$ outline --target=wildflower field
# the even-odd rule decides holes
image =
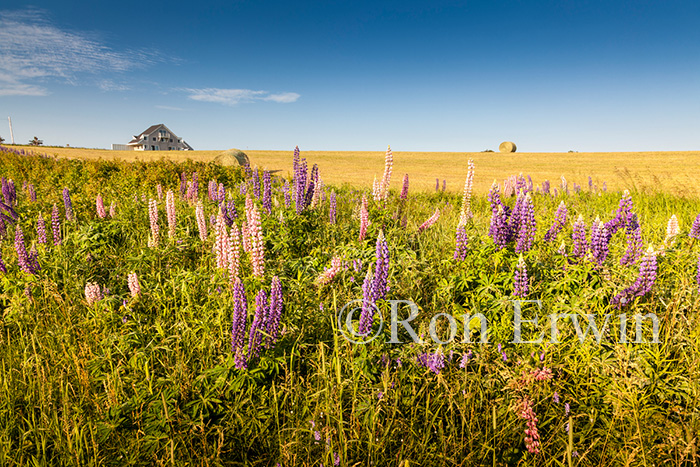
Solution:
[[[463,167],[464,192],[411,190],[411,173],[393,173],[393,154],[388,149],[372,190],[330,185],[303,153],[289,151],[293,174],[201,163],[90,161],[52,158],[0,147],[3,201],[0,205],[0,457],[2,465],[258,465],[262,466],[463,465],[607,466],[697,465],[700,428],[699,271],[700,199],[683,191],[605,189],[605,180],[534,179],[525,174],[503,173],[487,193],[473,189],[480,177],[480,165],[470,162]],[[391,327],[392,310],[405,323]],[[356,311],[347,327],[348,303]]]

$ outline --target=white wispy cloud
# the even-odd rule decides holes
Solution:
[[[97,83],[98,87],[104,91],[117,91],[121,92],[131,90],[131,87],[127,85],[114,82],[113,80],[106,79],[100,81]]]
[[[268,91],[243,89],[232,89],[210,88],[194,89],[188,88],[183,90],[189,94],[189,99],[206,102],[211,102],[229,105],[236,105],[240,103],[247,103],[259,101],[266,101],[280,103],[292,103],[297,101],[300,97],[299,93],[289,92],[279,93],[273,94]]]
[[[59,80],[67,83],[80,84],[85,74],[98,74],[108,72],[123,72],[142,66],[146,58],[151,62],[158,60],[157,56],[141,51],[117,51],[78,32],[70,32],[60,29],[52,24],[46,19],[47,13],[42,10],[31,9],[19,11],[0,11],[0,95],[25,95],[32,96],[49,94],[45,86],[50,80]],[[124,85],[112,84],[111,90],[123,90]],[[104,89],[109,87],[109,81],[96,83]]]
[[[49,94],[46,89],[42,87],[33,85],[9,82],[4,82],[0,78],[0,96],[44,96]]]

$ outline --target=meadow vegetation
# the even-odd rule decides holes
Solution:
[[[115,160],[40,156],[1,149],[0,171],[3,181],[0,290],[0,457],[3,465],[258,465],[262,466],[453,465],[624,466],[697,465],[700,430],[700,339],[698,267],[700,229],[697,184],[679,185],[695,171],[677,166],[700,156],[688,153],[638,155],[640,163],[614,155],[575,154],[535,155],[393,153],[361,153],[366,165],[357,163],[358,153],[331,153],[248,151],[252,164],[262,169],[217,166],[202,152],[175,154],[192,160]],[[391,299],[413,301],[420,313],[411,323],[424,343],[414,343],[405,331],[394,344],[387,326],[366,346],[345,340],[336,314],[349,302],[365,297],[388,319]],[[456,339],[439,345],[430,338],[430,320],[437,312],[452,316],[459,326]],[[522,305],[527,320],[539,314],[540,325],[523,325],[523,340],[534,340],[545,330],[542,343],[513,343],[515,299],[541,301]],[[651,319],[643,322],[643,342],[635,342],[634,314],[658,316],[659,343],[652,343]],[[463,315],[478,313],[488,319],[488,343],[481,343],[478,324]],[[558,342],[550,342],[549,313],[561,314]],[[281,286],[283,304],[280,321],[273,319],[276,279]],[[574,320],[585,330],[591,314],[602,337],[577,332]],[[439,319],[436,331],[445,342],[450,333],[447,319]],[[674,190],[646,183],[655,177],[673,184]],[[447,191],[435,190],[435,178],[447,179]],[[635,163],[650,164],[650,173],[633,170]],[[621,313],[630,318],[621,339]],[[364,311],[377,330],[379,316]],[[319,163],[320,177],[307,164]],[[271,176],[261,169],[283,170]]]

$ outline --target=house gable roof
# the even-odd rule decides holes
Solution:
[[[164,126],[163,124],[157,124],[149,127],[144,131],[138,134],[141,135],[149,135],[156,131],[159,127]]]
[[[141,135],[149,135],[153,133],[157,130],[161,128],[161,127],[166,130],[170,133],[174,135],[174,132],[173,132],[163,124],[156,124],[149,127],[144,131],[138,134]]]
[[[132,146],[138,145],[141,141],[141,136],[144,135],[149,136],[154,133],[161,128],[167,130],[171,134],[174,139],[179,140],[187,149],[192,150],[191,146],[179,137],[173,133],[170,129],[163,124],[156,124],[152,125],[142,132],[137,135],[134,135],[133,139],[126,144]]]

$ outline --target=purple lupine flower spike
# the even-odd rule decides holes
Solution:
[[[34,185],[30,183],[29,185],[28,183],[28,191],[30,199],[32,202],[36,202],[37,201],[37,197]]]
[[[512,238],[512,231],[509,224],[510,208],[502,203],[499,192],[499,186],[495,180],[488,194],[488,199],[491,206],[492,214],[489,230],[489,235],[493,239],[494,243],[498,249],[504,248]]]
[[[265,329],[268,336],[266,342],[266,348],[270,349],[274,347],[279,335],[279,329],[284,303],[283,304],[282,286],[278,277],[274,276],[272,279],[269,306],[269,312],[268,319],[265,325]]]
[[[597,217],[591,226],[591,252],[595,260],[599,266],[603,264],[609,253],[609,241],[610,237],[607,231],[607,226],[598,219]]]
[[[2,257],[1,250],[0,253],[0,271],[4,273],[7,273],[7,269]]]
[[[187,194],[187,177],[185,172],[184,171],[181,173],[180,180],[180,194],[181,200],[185,198]]]
[[[490,226],[490,234],[496,246],[499,250],[505,248],[512,236],[512,232],[508,224],[508,212],[503,205],[499,205],[496,212],[492,216]]]
[[[1,181],[3,198],[6,204],[11,206],[13,203],[10,187],[8,180],[4,177],[2,177]]]
[[[245,333],[245,329],[247,317],[247,300],[244,286],[240,279],[237,277],[233,287],[233,292],[234,308],[232,322],[232,351],[234,355],[235,365],[237,369],[247,369],[247,360],[244,345]]]
[[[244,173],[244,177],[247,181],[248,180],[252,179],[253,173],[253,171],[248,161],[246,160],[244,166],[243,164]]]
[[[403,180],[402,190],[400,195],[400,199],[403,200],[407,199],[408,192],[409,186],[409,178],[408,174],[405,174]]]
[[[231,227],[236,219],[238,218],[238,214],[235,206],[235,202],[233,200],[229,200],[224,209],[225,215],[225,220],[228,227]]]
[[[374,280],[372,288],[373,293],[372,298],[374,303],[385,298],[387,293],[389,290],[388,284],[389,262],[389,257],[388,244],[382,231],[380,231],[376,244],[376,259],[374,276]]]
[[[542,193],[545,194],[549,195],[550,193],[551,185],[549,180],[545,180],[542,184]]]
[[[373,300],[374,292],[372,291],[374,280],[371,266],[366,275],[362,286],[363,296],[363,301],[361,313],[359,321],[359,327],[358,331],[361,336],[365,336],[369,334],[372,328],[375,311],[375,305]]]
[[[532,199],[528,191],[528,193],[521,197],[523,198],[517,218],[518,218],[518,225],[514,230],[517,241],[515,252],[519,253],[527,251],[531,249],[533,244],[536,231],[536,224]]]
[[[271,186],[271,175],[269,171],[263,171],[263,208],[267,211],[268,215],[271,214],[272,209]]]
[[[199,186],[198,179],[198,173],[193,171],[191,182],[188,183],[186,197],[189,202],[192,203],[196,202],[198,199],[198,190]]]
[[[296,170],[298,166],[300,163],[300,151],[298,146],[296,146],[293,152],[293,166],[294,174],[296,174]]]
[[[305,195],[304,206],[307,207],[311,206],[314,196],[316,192],[319,188],[318,165],[314,164],[312,168],[311,173],[309,179],[309,183]]]
[[[55,203],[52,210],[52,215],[51,220],[53,237],[54,245],[57,246],[62,243],[60,224],[59,211]]]
[[[559,234],[566,224],[568,212],[565,203],[561,201],[556,211],[554,221],[552,225],[546,233],[543,239],[548,242],[556,239]]]
[[[428,369],[435,374],[439,374],[441,370],[445,367],[446,362],[445,354],[439,349],[433,353],[429,352],[420,353],[417,357],[417,361],[418,365],[424,367]]]
[[[39,271],[39,266],[36,258],[31,256],[27,253],[24,241],[24,236],[21,227],[17,224],[15,231],[15,248],[18,258],[18,263],[21,270],[30,274],[35,274]]]
[[[588,245],[586,235],[586,225],[583,219],[583,215],[579,215],[576,221],[573,226],[572,237],[574,244],[572,255],[575,257],[579,258],[583,257],[586,253],[588,249]]]
[[[521,219],[524,207],[524,193],[521,189],[520,191],[516,191],[516,201],[514,206],[512,210],[510,211],[508,221],[509,230],[512,232],[513,236],[517,236],[517,229],[521,223]]]
[[[629,191],[625,190],[619,203],[614,219],[607,223],[607,227],[608,233],[612,236],[619,230],[624,228],[627,226],[628,220],[633,208],[633,203]]]
[[[656,280],[657,268],[657,264],[656,253],[651,245],[650,245],[645,255],[644,260],[640,268],[640,277],[639,296],[642,296],[650,292]]]
[[[454,253],[453,258],[457,260],[463,261],[466,259],[467,251],[468,239],[465,226],[461,225],[457,228],[456,235],[456,244]]]
[[[354,259],[352,265],[353,265],[353,269],[357,272],[361,272],[362,268],[362,260],[358,259]]]
[[[37,221],[37,242],[40,244],[47,244],[46,229],[45,223],[43,217],[43,216],[40,212]]]
[[[643,255],[643,245],[641,228],[637,219],[636,214],[631,213],[628,219],[627,227],[625,227],[627,243],[627,248],[624,255],[620,260],[620,265],[630,265],[636,263],[639,258]]]
[[[65,216],[66,220],[70,221],[74,219],[74,215],[72,207],[72,203],[70,195],[68,188],[63,188],[63,196],[65,211]]]
[[[12,206],[17,204],[17,197],[15,185],[13,180],[9,180],[8,183],[10,190],[12,203],[11,201]]]
[[[656,280],[657,268],[657,264],[656,253],[650,244],[647,251],[640,261],[640,267],[639,274],[636,280],[632,285],[621,292],[612,299],[612,303],[620,307],[626,305],[635,297],[640,297],[645,295],[650,292]]]
[[[689,237],[696,239],[700,239],[700,214],[699,214],[694,221],[691,228],[689,233]]]
[[[294,201],[297,214],[299,214],[305,209],[305,196],[307,173],[307,164],[305,158],[301,158],[301,160],[296,164],[296,168],[294,176]],[[298,157],[298,146],[295,150],[295,157]]]
[[[257,167],[253,170],[252,179],[253,193],[256,198],[259,199],[261,198],[261,186],[259,172]]]
[[[191,187],[192,193],[192,201],[196,200],[198,198],[199,194],[199,190],[198,173],[194,172],[192,175]]]
[[[335,224],[336,222],[336,207],[337,203],[336,198],[336,194],[334,190],[330,195],[329,217],[329,220],[331,224]]]
[[[3,228],[5,222],[13,223],[18,220],[19,216],[17,212],[10,205],[0,202],[0,221],[2,221]]]
[[[260,290],[256,297],[256,306],[253,321],[249,333],[249,341],[248,352],[249,362],[259,356],[260,352],[263,335],[261,331],[265,330],[265,317],[270,314],[268,310],[269,304],[267,294],[264,290]]]

